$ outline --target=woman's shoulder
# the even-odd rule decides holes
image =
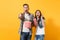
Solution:
[[[41,16],[41,19],[45,20],[45,17],[43,16]]]

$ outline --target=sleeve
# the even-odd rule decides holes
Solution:
[[[23,28],[23,21],[21,19],[20,22],[19,33],[21,33]]]
[[[31,13],[31,18],[34,19],[34,15],[32,14]]]
[[[32,15],[32,19],[33,23],[34,21],[33,18],[34,20],[34,15]]]
[[[33,20],[34,19],[34,15],[32,15]]]

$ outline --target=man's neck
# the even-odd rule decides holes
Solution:
[[[28,11],[23,12],[30,15],[29,11]]]
[[[23,12],[26,13],[30,13],[27,11]]]

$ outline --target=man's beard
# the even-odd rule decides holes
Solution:
[[[25,12],[29,12],[29,10],[25,10]]]

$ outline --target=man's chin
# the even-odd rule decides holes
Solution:
[[[25,12],[28,12],[28,10],[25,10]]]

